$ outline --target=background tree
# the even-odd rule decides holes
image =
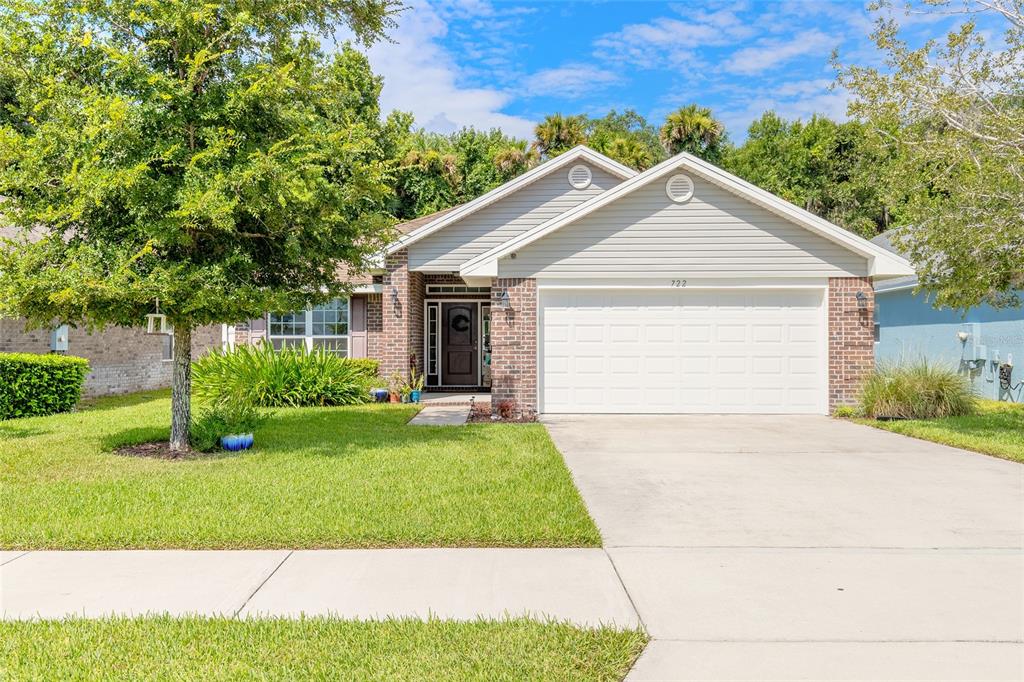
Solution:
[[[612,110],[602,118],[588,118],[586,129],[587,133],[587,144],[597,151],[637,170],[644,170],[665,158],[665,153],[661,146],[657,129],[648,123],[646,119],[634,110],[629,109],[621,113]]]
[[[853,66],[841,67],[840,82],[855,95],[849,111],[869,124],[870,140],[893,160],[879,171],[878,183],[891,203],[902,203],[903,223],[896,233],[896,242],[906,248],[917,269],[921,286],[935,295],[936,303],[964,309],[985,302],[996,306],[1019,305],[1018,290],[1024,288],[1024,126],[1024,5],[1018,0],[992,0],[949,3],[935,0],[912,4],[917,12],[963,13],[965,22],[941,40],[931,40],[915,50],[900,38],[898,22],[884,14],[877,22],[873,39],[887,61],[885,70]],[[989,45],[990,22],[997,22],[1004,32]],[[988,23],[985,31],[979,30],[976,21],[982,14]]]
[[[691,104],[670,113],[660,131],[660,139],[663,147],[670,156],[686,151],[712,163],[718,163],[727,140],[724,125],[715,119],[710,109]]]
[[[560,112],[546,116],[544,120],[535,127],[535,138],[534,147],[543,157],[548,158],[556,156],[578,145],[587,143],[587,118],[582,115],[563,116]]]
[[[404,220],[428,214],[475,198],[519,175],[537,163],[538,155],[528,149],[527,142],[506,136],[499,130],[482,131],[466,128],[448,135],[412,129],[412,117],[407,114],[392,114],[386,125],[392,138],[393,158],[397,159],[394,180],[396,196],[392,211],[395,216]]]
[[[264,2],[93,2],[85,0],[5,0],[0,8],[0,87],[5,105],[0,127],[0,220],[44,235],[37,243],[7,243],[0,248],[0,311],[43,326],[57,320],[91,326],[140,326],[158,302],[175,328],[170,446],[177,451],[188,448],[191,336],[197,326],[249,318],[270,310],[290,310],[345,293],[334,273],[343,262],[358,271],[378,248],[387,226],[385,171],[377,104],[380,85],[362,56],[348,47],[332,60],[321,53],[318,39],[344,23],[365,43],[383,38],[396,7],[388,0],[268,0]]]
[[[748,181],[849,230],[869,238],[888,228],[891,217],[879,191],[876,175],[879,167],[887,160],[879,158],[874,148],[866,142],[864,125],[857,122],[837,123],[825,117],[814,116],[808,121],[786,121],[770,110],[751,124],[745,142],[725,154],[722,163],[725,168]]]

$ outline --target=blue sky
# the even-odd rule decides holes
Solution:
[[[844,119],[848,94],[830,88],[835,75],[829,59],[834,49],[845,62],[876,63],[879,57],[869,38],[873,21],[863,3],[837,0],[760,2],[591,2],[573,1],[521,2],[490,0],[406,0],[411,7],[400,16],[393,43],[374,46],[369,52],[373,69],[385,77],[382,108],[412,111],[419,126],[445,133],[463,126],[496,127],[529,139],[533,125],[549,112],[602,114],[611,109],[634,108],[657,124],[673,109],[693,101],[712,108],[735,141],[743,140],[748,123],[769,108],[790,119],[818,113]],[[904,17],[913,35],[941,35],[943,18],[918,16]]]

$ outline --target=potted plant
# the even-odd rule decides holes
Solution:
[[[390,375],[388,383],[389,402],[394,403],[399,403],[403,387],[405,383],[400,373],[396,371]]]
[[[256,408],[246,404],[222,405],[224,424],[227,434],[222,436],[220,440],[222,448],[231,451],[247,450],[254,445],[254,431],[264,418]]]
[[[425,381],[424,375],[416,372],[415,368],[410,369],[410,376],[408,384],[409,390],[410,402],[419,404]]]

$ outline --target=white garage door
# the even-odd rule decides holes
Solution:
[[[823,289],[742,290],[680,290],[542,290],[539,303],[541,410],[550,413],[825,413],[827,396]]]

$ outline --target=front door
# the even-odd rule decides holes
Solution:
[[[442,303],[442,344],[441,381],[443,385],[455,386],[466,385],[478,385],[478,303]]]

